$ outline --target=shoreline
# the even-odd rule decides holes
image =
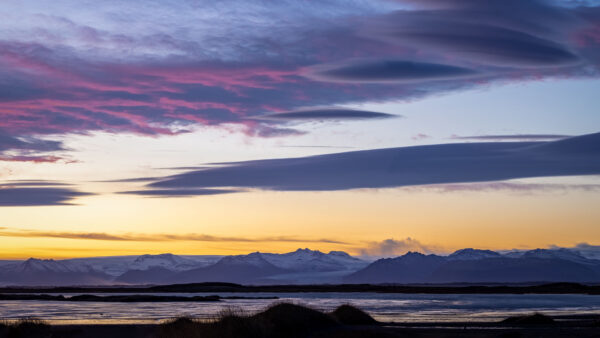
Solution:
[[[215,283],[201,283],[162,285],[120,286],[122,285],[106,286],[88,286],[19,287],[15,286],[0,287],[0,294],[8,294],[79,293],[83,294],[90,293],[138,293],[142,294],[153,293],[299,293],[355,293],[360,292],[414,294],[575,294],[600,295],[600,285],[589,285],[574,283],[544,283],[529,285],[513,285],[509,284],[499,285],[404,285],[382,284],[326,284],[304,285],[247,285],[213,282]]]

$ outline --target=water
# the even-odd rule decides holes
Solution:
[[[586,295],[541,295],[471,294],[463,295],[352,293],[254,293],[248,294],[216,293],[222,296],[279,297],[279,299],[225,300],[220,302],[167,302],[153,303],[149,302],[129,303],[32,301],[0,301],[0,319],[12,320],[27,317],[39,318],[54,324],[129,323],[156,323],[178,316],[190,316],[200,318],[215,318],[219,313],[231,309],[249,314],[260,311],[274,303],[285,301],[309,306],[320,310],[329,311],[342,304],[352,304],[366,311],[378,320],[389,322],[439,322],[462,321],[468,322],[497,321],[513,315],[541,312],[549,315],[600,314],[600,296]],[[160,294],[155,295],[170,295],[187,296],[212,294],[196,293]]]

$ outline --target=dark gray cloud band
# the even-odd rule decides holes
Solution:
[[[370,111],[349,109],[337,108],[320,108],[318,109],[310,109],[266,114],[255,117],[255,119],[265,120],[280,121],[322,121],[333,120],[337,121],[346,120],[357,120],[378,119],[400,117],[399,115],[395,115]]]
[[[72,205],[72,200],[78,197],[91,195],[90,194],[67,188],[37,187],[24,187],[22,188],[0,188],[0,207],[5,206],[39,206],[62,205]]]
[[[73,200],[79,197],[88,196],[93,194],[79,191],[62,182],[44,181],[25,181],[8,181],[4,183],[0,183],[0,207],[13,206],[45,206],[68,205],[73,205]]]
[[[318,80],[341,82],[375,83],[386,82],[419,82],[431,80],[443,80],[470,77],[477,73],[470,69],[449,65],[434,63],[417,62],[402,60],[368,60],[346,64],[314,67],[310,72],[309,76]]]
[[[193,171],[169,177],[147,185],[152,189],[201,189],[224,188],[243,189],[254,188],[268,190],[295,191],[325,191],[367,188],[384,188],[421,185],[493,181],[521,178],[576,175],[600,175],[600,133],[547,142],[498,142],[445,144],[348,152],[307,157],[264,160],[232,163],[219,167]]]

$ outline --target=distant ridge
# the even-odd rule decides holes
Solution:
[[[256,252],[246,255],[224,256],[181,256],[170,254],[84,258],[61,260],[31,258],[23,261],[0,261],[0,285],[32,286],[89,285],[152,285],[209,282],[225,282],[260,285],[279,284],[366,283],[370,284],[391,283],[396,284],[511,283],[567,282],[590,283],[600,283],[600,261],[597,253],[589,245],[584,247],[586,255],[574,249],[560,248],[505,252],[465,248],[445,256],[412,252],[397,257],[380,259],[370,262],[340,251],[322,252],[306,248],[282,254]]]
[[[410,252],[405,255],[390,259],[381,259],[374,262],[365,268],[347,276],[344,281],[350,283],[506,283],[546,282],[580,282],[584,283],[595,282],[600,282],[600,260],[586,258],[577,251],[566,249],[539,249],[522,252],[514,252],[503,255],[489,250],[469,249],[459,250],[448,256],[426,255]]]

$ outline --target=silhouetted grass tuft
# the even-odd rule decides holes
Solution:
[[[525,325],[546,325],[555,323],[554,319],[546,315],[539,313],[535,313],[535,314],[523,316],[514,316],[503,320],[502,323],[506,324]]]
[[[272,306],[261,312],[250,316],[241,314],[234,311],[227,311],[221,314],[221,318],[210,321],[203,321],[187,318],[179,318],[161,325],[159,332],[159,338],[189,337],[193,338],[197,337],[210,338],[214,337],[225,338],[233,337],[264,338],[283,338],[306,337],[318,332],[325,332],[342,327],[345,323],[339,320],[334,316],[303,306],[286,303],[281,303]],[[350,325],[366,325],[376,323],[372,318],[365,313],[351,306],[345,306],[337,313],[342,313],[341,318]]]
[[[9,323],[7,322],[0,324],[0,332],[2,335],[2,337],[13,338],[50,338],[52,335],[51,330],[51,326],[44,322],[44,321],[32,318],[28,318],[26,319],[22,319],[18,321]]]
[[[379,323],[365,312],[351,305],[346,305],[340,306],[331,313],[331,316],[339,322],[345,325],[374,325]]]

